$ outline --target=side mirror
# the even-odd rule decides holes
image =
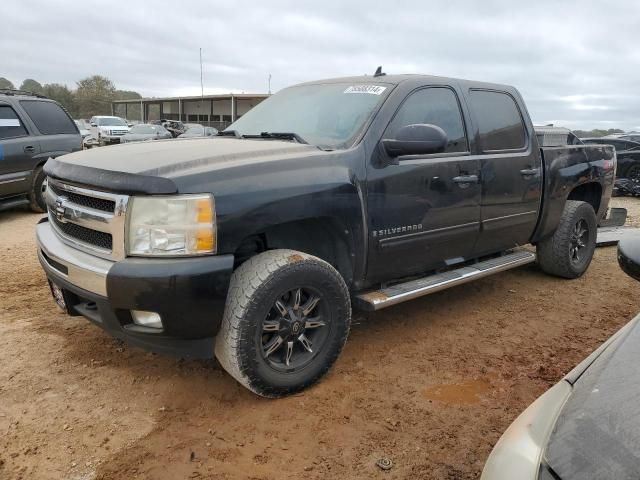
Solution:
[[[89,124],[93,127],[95,127],[98,125],[94,122],[93,122]]]
[[[640,237],[633,238],[625,238],[621,240],[618,245],[618,262],[622,270],[628,275],[636,280],[640,281]]]
[[[427,154],[440,153],[444,151],[447,145],[448,141],[447,135],[443,129],[435,125],[429,124],[412,124],[400,128],[396,135],[396,139],[383,139],[382,144],[388,155],[392,157],[396,157],[406,155],[422,155]]]

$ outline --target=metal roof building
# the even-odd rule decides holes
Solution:
[[[178,120],[185,122],[198,123],[219,128],[224,128],[269,96],[268,94],[226,94],[224,95],[186,96],[178,97],[158,97],[124,100],[117,100],[112,102],[112,114],[131,120],[138,120],[144,122],[163,119]]]

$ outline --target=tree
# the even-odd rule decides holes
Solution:
[[[7,79],[3,77],[0,77],[0,89],[15,89],[15,88],[12,82]]]
[[[40,83],[35,80],[31,79],[25,79],[22,83],[20,87],[20,90],[30,91],[29,92],[42,94],[43,92],[43,87]]]
[[[51,84],[45,84],[43,87],[43,94],[49,98],[55,100],[63,106],[74,118],[77,117],[77,111],[74,93],[65,85],[55,83]]]
[[[114,98],[116,100],[120,100],[139,99],[143,97],[137,92],[133,91],[120,90],[116,90]]]
[[[116,91],[114,83],[105,76],[95,75],[81,80],[77,82],[77,88],[75,96],[77,109],[77,113],[80,118],[88,118],[95,115],[111,115],[111,103],[115,96]]]
[[[607,135],[624,133],[624,131],[620,129],[616,129],[612,128],[607,130],[601,129],[593,129],[589,131],[579,130],[573,130],[574,134],[580,138],[597,137],[602,137]]]

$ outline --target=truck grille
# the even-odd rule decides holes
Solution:
[[[45,195],[49,219],[56,234],[66,243],[75,248],[100,257],[115,260],[123,259],[125,255],[124,234],[128,196],[88,189],[49,178]]]
[[[111,251],[113,247],[113,242],[112,235],[110,234],[94,230],[72,223],[63,223],[58,220],[56,216],[52,216],[51,220],[61,232],[70,237],[85,243],[102,249]]]
[[[72,202],[78,205],[103,211],[113,213],[115,209],[115,201],[83,195],[69,191],[65,191],[53,183],[49,183],[50,189],[58,196],[64,195]]]
[[[126,134],[129,131],[123,130],[119,131],[113,130],[111,130],[111,135],[117,136],[121,136]]]

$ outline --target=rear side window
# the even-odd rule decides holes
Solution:
[[[468,146],[461,111],[456,95],[451,89],[442,87],[433,87],[419,90],[411,94],[404,102],[391,122],[385,136],[394,139],[399,129],[405,126],[415,124],[430,124],[438,126],[446,132],[448,138],[448,142],[445,152],[468,152]]]
[[[66,134],[77,134],[78,132],[76,125],[67,114],[57,103],[46,101],[37,101],[25,100],[19,102],[34,123],[41,134],[45,135]]]
[[[499,92],[479,90],[472,90],[470,94],[471,104],[477,120],[480,134],[480,146],[482,151],[516,150],[524,148],[526,139],[524,124],[519,110],[513,98],[509,94]]]
[[[15,112],[10,106],[4,105],[0,105],[0,139],[12,138],[26,136],[27,132],[24,126]]]

